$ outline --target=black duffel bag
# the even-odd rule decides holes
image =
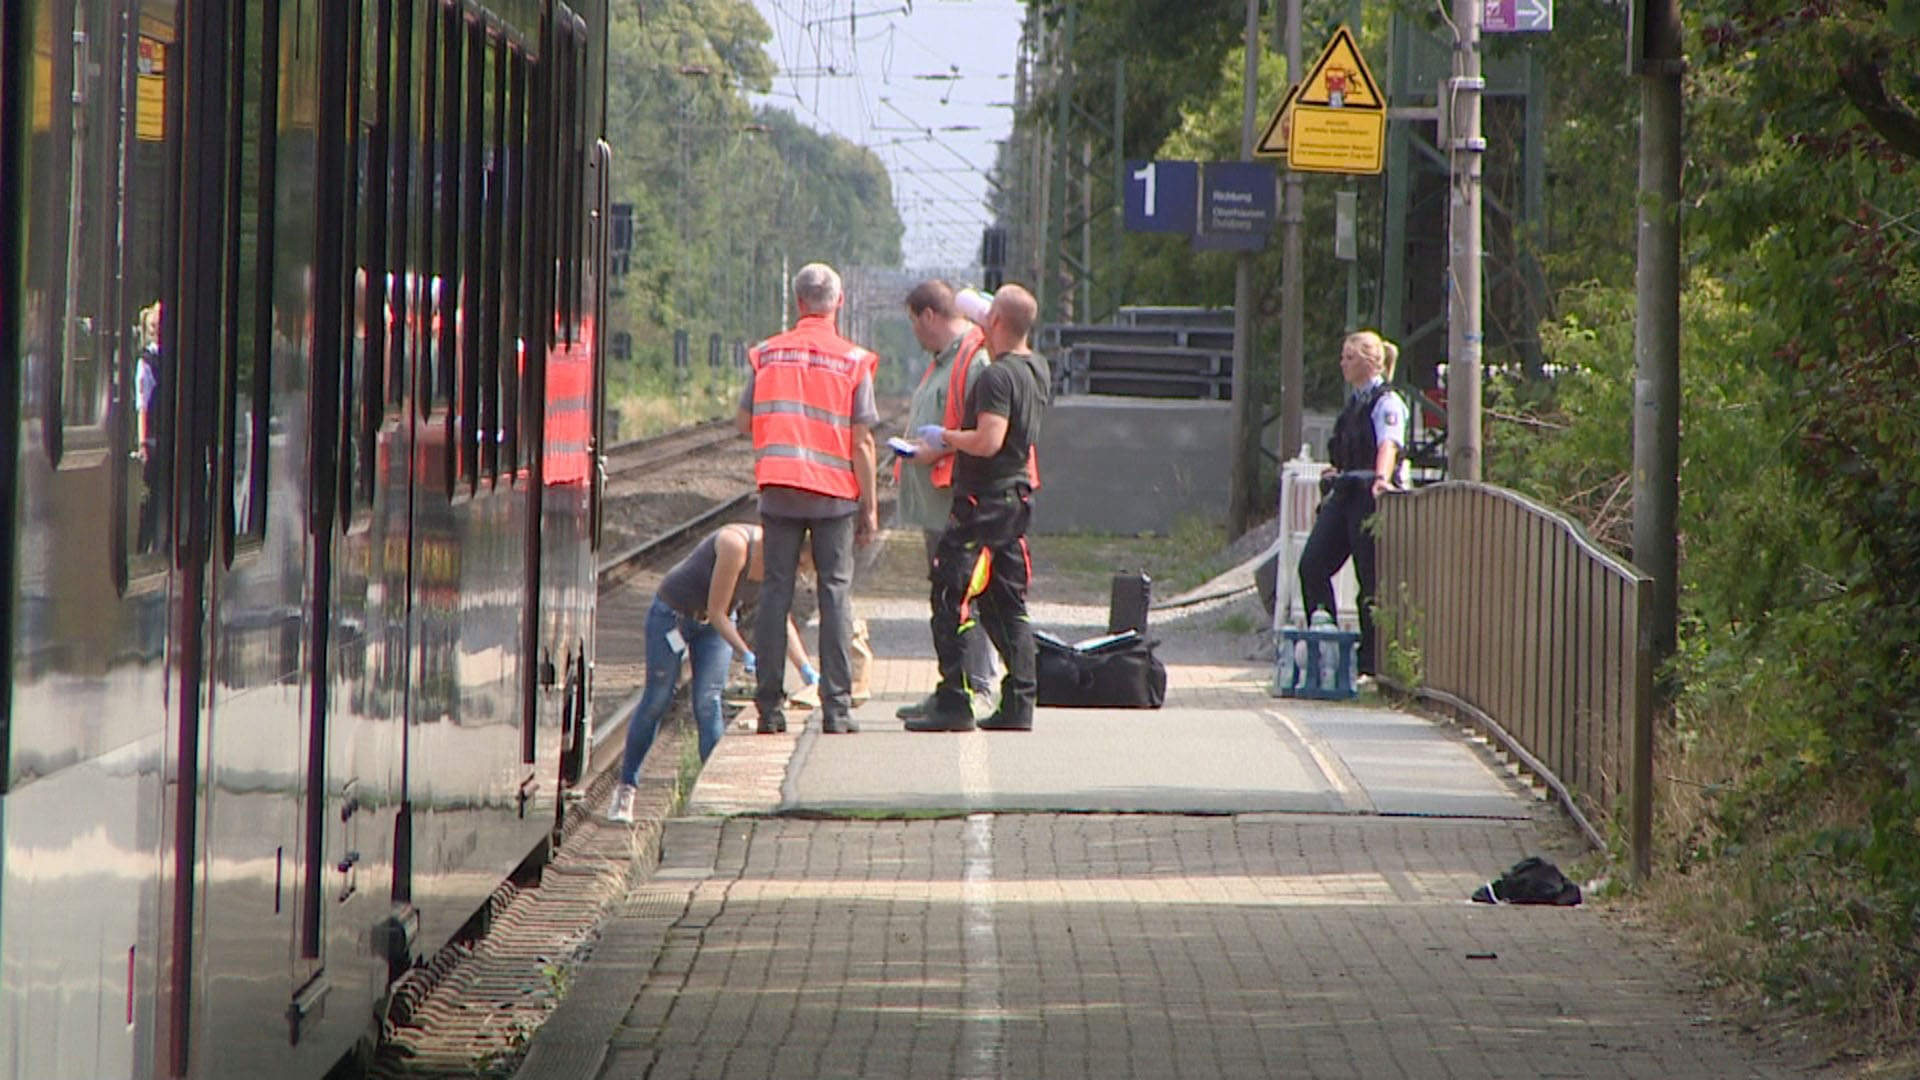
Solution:
[[[1040,706],[1131,708],[1159,708],[1165,703],[1167,679],[1166,667],[1152,654],[1157,643],[1134,630],[1074,646],[1044,631],[1036,631],[1038,702]]]

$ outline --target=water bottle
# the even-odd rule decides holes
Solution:
[[[1318,688],[1323,691],[1332,691],[1336,685],[1335,679],[1339,669],[1339,659],[1338,646],[1329,633],[1327,637],[1316,637],[1316,645],[1319,655]],[[1310,618],[1309,628],[1313,631],[1326,633],[1337,630],[1337,625],[1331,614],[1323,608],[1316,608]]]
[[[1295,689],[1298,679],[1299,665],[1296,658],[1296,650],[1299,646],[1298,642],[1289,641],[1287,634],[1297,629],[1296,625],[1290,618],[1285,624],[1283,631],[1277,643],[1275,681],[1277,690],[1281,695],[1289,694]]]
[[[954,297],[955,308],[961,315],[977,325],[984,327],[991,308],[992,293],[968,287],[960,290]]]

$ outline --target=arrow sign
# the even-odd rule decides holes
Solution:
[[[1552,0],[1482,0],[1482,33],[1551,32],[1553,21]]]

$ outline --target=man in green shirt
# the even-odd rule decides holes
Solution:
[[[924,425],[960,426],[960,410],[968,392],[991,361],[983,332],[958,313],[952,287],[937,279],[920,282],[907,296],[906,304],[916,339],[933,357],[912,396],[906,430],[915,431]],[[930,567],[941,533],[946,527],[952,502],[953,454],[949,450],[896,460],[899,523],[921,530]],[[976,624],[963,632],[964,666],[976,716],[990,716],[996,706],[992,688],[998,685],[993,645]],[[898,709],[897,714],[902,720],[924,716],[934,699],[932,695]]]

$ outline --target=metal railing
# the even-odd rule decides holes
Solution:
[[[1377,601],[1381,656],[1388,659],[1397,640],[1412,670],[1383,663],[1383,674],[1414,678],[1409,690],[1476,726],[1554,793],[1595,846],[1607,847],[1594,818],[1624,825],[1632,875],[1642,880],[1649,871],[1651,851],[1654,659],[1651,650],[1651,578],[1598,546],[1572,521],[1508,490],[1478,483],[1449,482],[1382,498],[1379,512]]]

